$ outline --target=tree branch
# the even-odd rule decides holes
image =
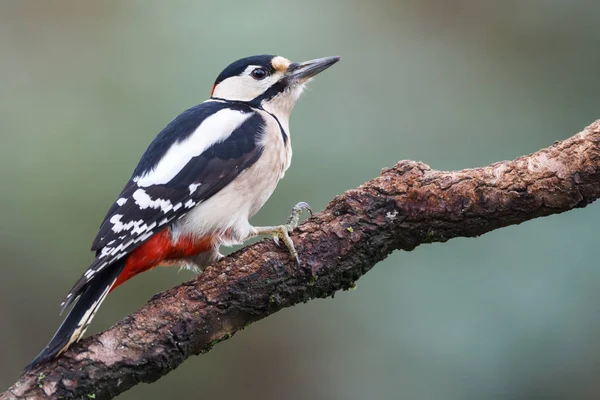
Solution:
[[[32,398],[84,398],[109,399],[141,382],[153,382],[177,367],[189,356],[207,352],[217,343],[228,338],[249,324],[287,307],[316,298],[332,296],[336,291],[352,287],[354,282],[395,249],[411,250],[422,243],[443,242],[456,237],[474,237],[498,228],[588,205],[600,196],[600,119],[577,135],[530,155],[480,168],[451,172],[437,171],[420,162],[402,161],[392,168],[384,170],[381,176],[335,198],[326,209],[301,225],[293,235],[303,265],[296,267],[290,262],[288,253],[267,240],[242,249],[209,268],[197,278],[155,296],[143,307],[104,332],[81,341],[51,363],[26,373],[7,391],[0,395],[0,400]]]

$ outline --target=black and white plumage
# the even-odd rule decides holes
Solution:
[[[181,262],[202,268],[219,258],[218,246],[237,244],[260,233],[278,233],[293,252],[293,245],[287,234],[288,227],[255,228],[247,221],[263,206],[290,165],[292,153],[289,126],[290,114],[307,81],[339,60],[337,56],[296,64],[280,56],[261,55],[238,60],[225,69],[216,80],[210,99],[183,112],[165,127],[147,149],[127,184],[109,210],[92,245],[97,257],[65,298],[62,305],[63,311],[71,305],[75,305],[51,341],[30,366],[49,359],[63,351],[73,342],[81,338],[102,301],[112,289],[136,274],[165,261],[171,262],[175,256],[185,255]]]
[[[83,286],[93,278],[95,274],[123,257],[155,233],[174,221],[176,227],[185,221],[178,221],[202,202],[207,200],[233,181],[238,175],[257,162],[264,150],[264,145],[261,141],[269,124],[269,115],[244,103],[231,103],[219,100],[210,100],[185,111],[170,123],[157,137],[143,155],[133,175],[109,210],[92,245],[92,250],[97,252],[97,258],[72,289],[62,306],[67,308]],[[214,221],[223,231],[229,228],[222,220]],[[281,141],[286,133],[281,129]]]

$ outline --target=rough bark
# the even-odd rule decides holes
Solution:
[[[600,196],[600,119],[577,135],[530,155],[480,168],[449,172],[437,171],[420,162],[402,161],[376,178],[333,199],[326,209],[301,225],[292,236],[303,264],[298,268],[290,262],[288,253],[266,240],[245,248],[209,268],[197,278],[155,296],[143,307],[104,332],[81,341],[53,362],[25,374],[7,391],[0,395],[0,400],[32,398],[82,398],[109,399],[141,382],[152,382],[176,368],[189,356],[207,352],[217,343],[227,339],[246,326],[286,307],[313,299],[331,296],[338,290],[352,287],[353,283],[394,250],[411,250],[422,243],[443,242],[456,237],[474,237],[498,228],[588,205]]]

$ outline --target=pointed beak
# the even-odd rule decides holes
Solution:
[[[329,57],[316,59],[300,63],[294,63],[290,64],[286,73],[287,77],[294,81],[298,81],[303,82],[313,77],[339,61],[340,61],[341,57],[337,56]]]

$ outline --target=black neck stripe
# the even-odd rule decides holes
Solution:
[[[264,92],[249,102],[260,106],[263,101],[267,100],[267,101],[273,98],[279,94],[284,92],[288,87],[288,83],[286,78],[283,78],[278,81],[272,85]]]

